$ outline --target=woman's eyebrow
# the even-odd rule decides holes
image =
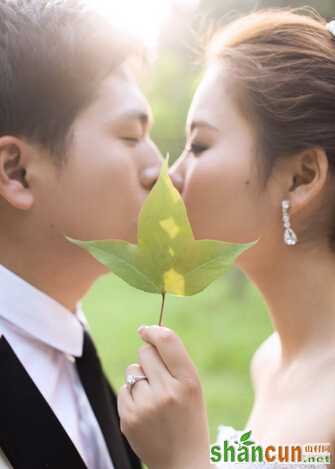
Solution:
[[[186,133],[191,132],[197,128],[201,128],[202,127],[213,130],[218,131],[219,131],[219,129],[213,125],[206,121],[198,120],[194,120],[196,121],[192,121],[190,125],[186,127]]]
[[[120,118],[127,120],[133,120],[140,121],[141,125],[145,127],[150,124],[152,123],[152,114],[146,111],[130,110],[120,115]]]

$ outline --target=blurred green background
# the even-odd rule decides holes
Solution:
[[[165,319],[164,324],[172,328],[180,335],[197,367],[203,384],[208,407],[211,435],[213,441],[219,423],[241,427],[245,424],[252,402],[252,389],[250,381],[248,364],[254,351],[260,343],[271,331],[271,325],[261,298],[257,290],[234,269],[199,294],[191,297],[183,298],[168,295],[166,300]],[[158,324],[161,299],[159,295],[153,295],[134,289],[112,274],[107,274],[98,280],[83,302],[83,309],[87,313],[92,333],[95,338],[110,380],[118,390],[124,382],[124,373],[127,366],[137,361],[137,350],[143,344],[137,333],[137,328],[142,324]]]
[[[188,298],[167,297],[165,324],[178,332],[184,341],[198,369],[204,388],[208,409],[212,442],[215,437],[218,424],[231,425],[241,429],[245,424],[252,406],[253,396],[249,370],[249,362],[258,345],[273,331],[261,294],[238,269],[232,269],[227,275],[214,283],[202,293]],[[191,98],[201,74],[200,45],[208,28],[223,24],[241,12],[247,12],[264,7],[285,6],[295,7],[305,5],[313,7],[329,20],[335,15],[335,0],[301,1],[203,0],[194,15],[177,13],[162,33],[159,55],[145,79],[144,88],[154,111],[155,121],[153,137],[163,153],[170,152],[172,161],[180,155],[185,144],[185,121]],[[117,390],[124,382],[124,372],[128,364],[137,362],[137,351],[141,343],[135,330],[142,324],[153,324],[158,322],[160,306],[160,297],[135,290],[113,275],[108,274],[98,280],[85,298],[83,304],[106,369],[113,384]]]

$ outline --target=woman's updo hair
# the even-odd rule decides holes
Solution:
[[[234,96],[238,101],[239,108],[255,126],[257,141],[258,165],[262,172],[262,180],[265,186],[277,161],[311,148],[322,147],[326,153],[329,163],[330,174],[335,176],[335,38],[327,29],[327,21],[311,10],[273,9],[255,12],[234,21],[215,34],[208,47],[208,62],[222,62],[228,69],[233,81]],[[327,234],[331,247],[335,250],[335,197],[332,205],[328,199]],[[306,229],[307,239],[315,230],[309,226],[309,236]],[[321,220],[326,220],[324,211]]]

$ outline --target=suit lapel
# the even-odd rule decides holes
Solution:
[[[9,461],[15,469],[58,469],[62,468],[83,469],[87,468],[76,448],[49,405],[13,351],[6,339],[2,336],[0,340],[0,446]],[[117,409],[117,401],[116,394],[105,377],[106,389],[110,403],[108,423],[109,434],[106,441],[115,469],[142,469],[141,463],[120,431],[120,421]]]
[[[46,401],[24,368],[5,338],[1,336],[0,341],[0,446],[11,464],[16,469],[58,469],[62,468],[81,469],[88,469],[71,440]]]

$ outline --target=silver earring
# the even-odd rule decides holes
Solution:
[[[284,225],[285,230],[284,233],[284,242],[288,245],[295,245],[298,241],[297,236],[291,227],[290,222],[290,218],[288,212],[289,207],[290,209],[290,201],[288,200],[283,200],[282,203],[282,208],[283,214],[282,218]]]

